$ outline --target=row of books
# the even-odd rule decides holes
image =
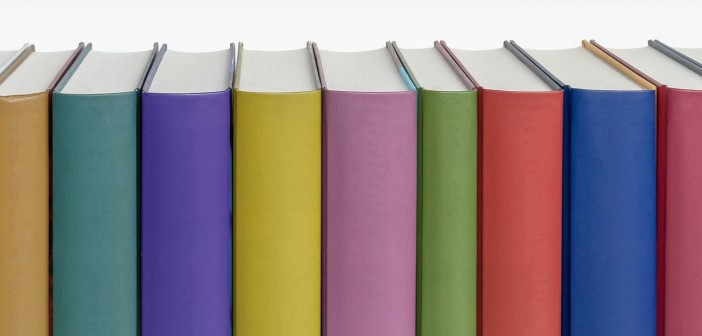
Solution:
[[[437,41],[432,49],[405,49],[389,42],[385,48],[360,52],[321,51],[313,42],[296,51],[259,51],[240,46],[205,54],[170,51],[165,45],[144,52],[114,53],[94,51],[90,44],[66,52],[37,52],[30,44],[17,51],[0,51],[0,335],[8,335],[116,335],[360,336],[465,335],[583,336],[600,335],[702,335],[702,225],[702,49],[674,49],[657,40],[637,49],[608,49],[590,40],[568,50],[525,50],[512,41],[495,50],[458,50]]]

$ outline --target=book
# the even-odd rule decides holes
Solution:
[[[451,48],[444,42],[440,43],[478,89],[479,95],[479,285],[479,335],[556,335],[560,334],[561,255],[562,130],[563,92],[553,82],[535,72],[526,60],[508,44],[501,48],[489,50],[463,50]]]
[[[239,44],[236,82],[234,91],[235,197],[235,335],[274,336],[279,335],[312,336],[321,334],[321,261],[322,119],[322,95],[311,46],[295,50],[273,51],[250,50]]]
[[[198,53],[172,51],[164,44],[159,51],[145,81],[142,97],[141,166],[141,335],[231,335],[231,288],[232,274],[231,239],[231,90],[235,52],[233,46],[225,50]]]
[[[139,52],[117,53],[94,51],[91,44],[87,44],[52,94],[52,168],[53,336],[116,335],[125,336],[138,335],[138,147],[139,95],[143,80],[156,49]]]
[[[635,73],[656,86],[657,102],[657,153],[658,277],[657,281],[658,301],[658,336],[702,333],[702,322],[698,318],[702,312],[702,295],[694,288],[699,288],[702,275],[699,256],[702,252],[699,242],[702,237],[702,232],[697,225],[702,217],[698,204],[702,200],[698,192],[702,186],[697,172],[702,163],[698,158],[698,149],[702,144],[699,127],[702,98],[702,66],[695,63],[694,54],[702,56],[699,50],[693,49],[682,53],[656,40],[650,40],[647,47],[627,49],[608,49],[591,40],[591,43],[607,55],[609,64]]]
[[[478,94],[476,89],[439,42],[435,42],[434,48],[416,49],[399,48],[393,41],[392,45],[417,90],[418,100],[418,152],[417,281],[417,335],[476,335],[477,327],[477,139]]]
[[[50,277],[49,273],[50,191],[49,177],[50,173],[49,129],[51,93],[58,81],[83,47],[82,43],[74,50],[50,52],[35,51],[35,46],[27,44],[18,51],[0,51],[0,125],[0,180],[0,252],[0,335],[46,336],[50,331]]]
[[[656,196],[655,87],[632,72],[619,72],[603,61],[605,55],[586,40],[581,47],[562,50],[525,50],[511,43],[566,91],[566,143],[565,150],[567,183],[564,208],[564,230],[567,243],[564,248],[564,304],[563,335],[656,335]]]
[[[339,52],[320,50],[313,44],[322,86],[324,123],[323,176],[323,334],[339,336],[364,335],[407,336],[415,334],[416,249],[417,97],[415,89],[391,47],[361,52]]]

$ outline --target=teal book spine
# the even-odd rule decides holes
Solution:
[[[114,94],[53,94],[52,145],[53,156],[52,179],[53,229],[52,233],[53,253],[53,336],[136,336],[138,332],[138,159],[138,121],[139,91]]]

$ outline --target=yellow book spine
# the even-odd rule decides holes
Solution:
[[[234,235],[235,270],[234,281],[234,327],[236,336],[313,336],[321,334],[321,225],[322,137],[321,90],[296,93],[255,93],[235,91],[234,96]]]
[[[49,132],[49,92],[29,95],[0,97],[0,335],[45,336],[49,334]]]

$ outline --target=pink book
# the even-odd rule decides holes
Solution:
[[[387,48],[360,52],[337,52],[318,50],[314,45],[315,57],[322,82],[323,94],[324,135],[323,163],[324,167],[323,230],[323,334],[329,336],[381,335],[386,336],[415,336],[416,204],[417,135],[416,92],[392,50]]]

